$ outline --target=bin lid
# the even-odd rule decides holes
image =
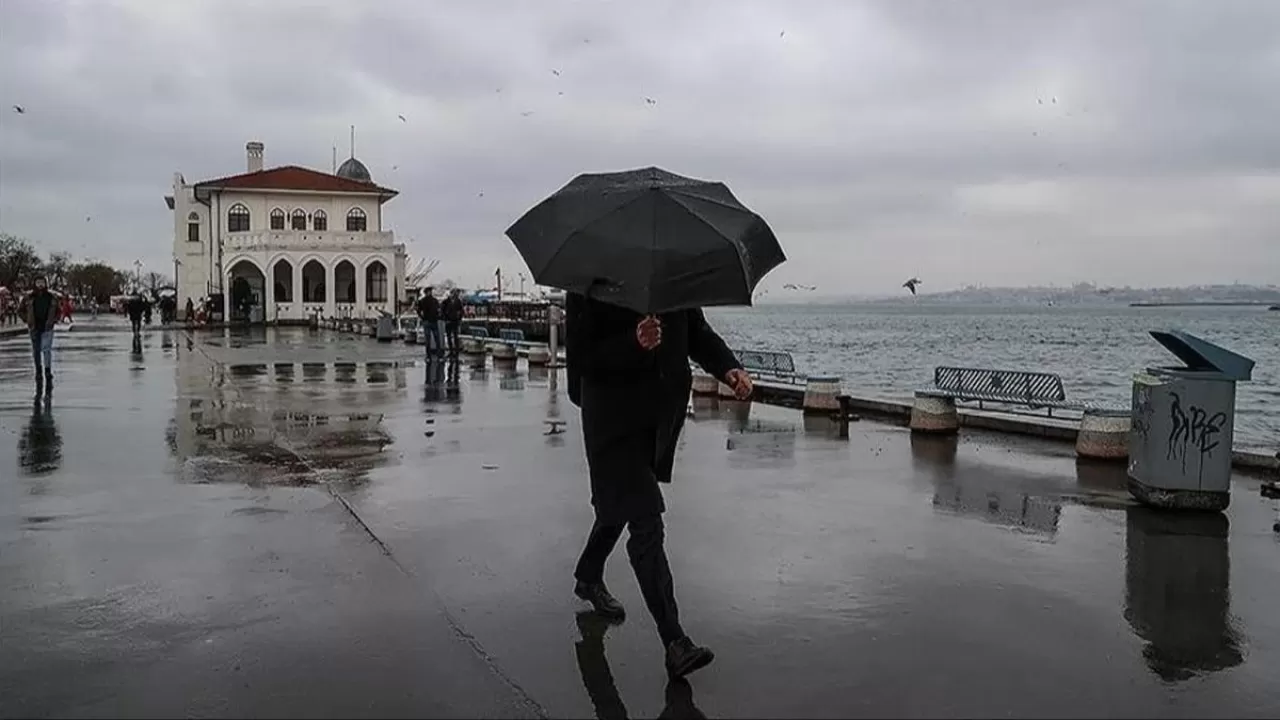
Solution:
[[[1189,368],[1194,370],[1218,372],[1227,379],[1237,381],[1247,381],[1251,379],[1251,372],[1255,364],[1253,360],[1237,354],[1213,343],[1180,330],[1167,330],[1165,331],[1149,331],[1152,337],[1182,361]]]

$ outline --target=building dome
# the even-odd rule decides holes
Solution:
[[[336,172],[337,176],[356,181],[366,183],[372,183],[371,174],[365,165],[354,157],[351,157],[340,165]]]

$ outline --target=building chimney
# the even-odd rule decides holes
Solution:
[[[247,162],[247,172],[259,172],[263,170],[263,162],[264,146],[262,142],[252,141],[246,144]]]

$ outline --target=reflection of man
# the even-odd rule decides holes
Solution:
[[[57,296],[48,289],[47,280],[43,277],[35,277],[33,291],[26,297],[26,322],[29,332],[36,377],[36,398],[52,391],[53,384],[52,367],[52,345],[54,328],[58,318]]]
[[[668,671],[678,678],[710,663],[714,656],[709,649],[695,645],[680,626],[670,570],[665,552],[662,516],[665,508],[659,482],[670,482],[677,441],[682,428],[691,387],[690,359],[730,386],[741,399],[751,395],[751,381],[719,335],[708,325],[701,310],[689,310],[648,317],[572,293],[567,297],[569,397],[581,410],[595,520],[575,571],[575,594],[591,603],[598,613],[620,621],[626,612],[603,584],[604,564],[626,527],[629,531],[627,550],[643,596],[664,645]]]
[[[61,440],[49,405],[38,402],[33,404],[31,419],[19,439],[18,452],[20,467],[25,474],[36,475],[47,473],[57,469],[61,461]]]
[[[579,613],[576,620],[582,639],[575,644],[575,652],[581,678],[596,715],[601,720],[624,719],[628,717],[626,708],[616,686],[604,649],[604,637],[607,630],[607,621],[590,613]],[[690,684],[684,678],[670,678],[665,693],[665,704],[659,718],[702,720],[706,717],[694,704]]]

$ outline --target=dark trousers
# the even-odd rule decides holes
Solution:
[[[679,621],[673,581],[664,547],[664,528],[661,516],[656,514],[632,520],[626,526],[629,531],[627,552],[647,607],[655,622],[664,646],[685,635]],[[605,563],[624,531],[624,525],[603,525],[597,520],[593,525],[575,572],[575,579],[587,583],[598,583],[603,581]]]
[[[445,330],[448,352],[455,355],[459,353],[459,322],[446,320],[445,323]]]

